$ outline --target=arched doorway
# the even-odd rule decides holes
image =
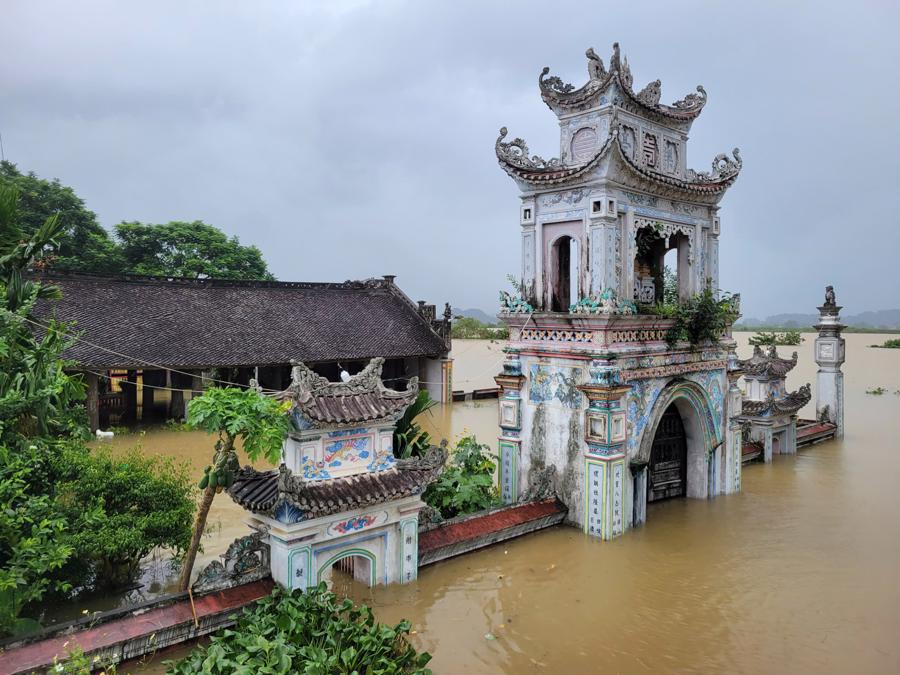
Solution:
[[[630,462],[633,484],[632,524],[636,525],[646,521],[646,505],[652,501],[678,496],[693,498],[707,498],[716,491],[716,482],[710,478],[710,467],[716,467],[717,449],[721,445],[720,424],[716,422],[714,409],[708,392],[695,381],[678,378],[669,382],[656,397],[647,415],[647,421],[636,451]],[[655,470],[655,488],[651,489],[650,473]]]
[[[325,581],[331,589],[340,591],[347,589],[355,582],[371,587],[376,586],[376,563],[374,555],[368,551],[361,549],[353,549],[339,553],[328,560],[318,569],[317,578],[318,582]]]
[[[551,297],[551,311],[558,312],[568,312],[571,305],[578,300],[578,286],[579,272],[578,267],[579,255],[577,242],[572,236],[562,235],[553,242],[551,250],[551,281],[550,285]]]
[[[648,467],[647,503],[651,503],[660,500],[686,496],[687,492],[687,439],[683,422],[676,406],[673,402],[665,411],[660,420],[652,443]]]

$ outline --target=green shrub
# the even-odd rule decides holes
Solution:
[[[115,588],[126,584],[138,575],[141,560],[158,546],[182,552],[190,542],[194,509],[194,485],[186,466],[176,464],[171,458],[145,457],[135,448],[123,456],[114,457],[105,449],[88,450],[83,445],[70,443],[58,448],[50,461],[55,475],[54,494],[70,525],[65,540],[73,545],[73,557],[62,570],[62,575],[75,586],[98,588]]]
[[[355,607],[350,600],[338,601],[334,594],[327,591],[324,583],[307,592],[275,589],[272,594],[244,611],[233,628],[224,630],[212,637],[209,644],[197,647],[185,658],[177,662],[166,662],[169,675],[207,674],[252,675],[257,673],[325,675],[350,673],[394,675],[413,673],[420,675],[431,674],[424,666],[432,659],[428,653],[418,654],[406,639],[411,627],[407,620],[393,627],[375,622],[373,612],[366,606]]]
[[[439,478],[427,488],[423,495],[423,500],[430,506],[440,512],[444,519],[479,511],[498,504],[498,495],[493,476],[496,465],[487,445],[478,443],[474,435],[462,438],[454,450],[449,463]]]
[[[674,314],[675,324],[668,330],[666,338],[670,346],[680,341],[687,341],[694,346],[705,344],[718,344],[722,334],[736,318],[729,295],[717,300],[711,289],[707,288],[687,301],[679,305]]]
[[[900,349],[900,339],[888,339],[881,345],[871,345],[874,347],[887,348]]]

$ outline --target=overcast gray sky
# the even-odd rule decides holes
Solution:
[[[705,171],[714,155],[739,145],[745,163],[741,176],[722,202],[721,286],[743,294],[745,316],[812,310],[832,282],[847,313],[900,306],[900,184],[900,5],[896,2],[504,2],[150,2],[44,2],[5,0],[0,24],[0,126],[7,159],[44,177],[56,177],[75,188],[107,228],[124,219],[151,222],[201,219],[260,247],[274,274],[285,280],[340,280],[392,273],[412,297],[495,311],[497,292],[519,268],[518,190],[497,165],[492,147],[502,124],[544,157],[558,154],[558,126],[539,96],[537,77],[543,65],[579,86],[586,77],[584,50],[591,45],[607,61],[612,42],[619,41],[634,73],[636,90],[658,76],[667,103],[703,84],[711,99],[692,130],[687,163]]]

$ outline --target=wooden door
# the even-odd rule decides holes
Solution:
[[[686,493],[687,446],[684,427],[679,413],[673,405],[666,410],[658,426],[653,442],[648,470],[648,482],[647,501],[652,502],[675,497],[683,497]]]

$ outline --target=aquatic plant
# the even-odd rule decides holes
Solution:
[[[294,673],[347,675],[367,673],[389,675],[430,675],[431,671],[425,667],[432,657],[426,652],[419,654],[407,641],[412,624],[404,620],[393,626],[376,622],[372,610],[364,605],[356,607],[349,599],[340,600],[322,583],[309,591],[275,589],[273,593],[243,611],[234,627],[217,633],[207,644],[198,646],[183,660],[165,662],[169,675],[255,673]]]
[[[877,348],[900,349],[900,339],[887,339],[883,344],[879,345],[870,345],[872,348]]]
[[[883,387],[879,386],[874,388],[868,389],[865,392],[866,394],[879,396],[885,394],[888,390]]]

